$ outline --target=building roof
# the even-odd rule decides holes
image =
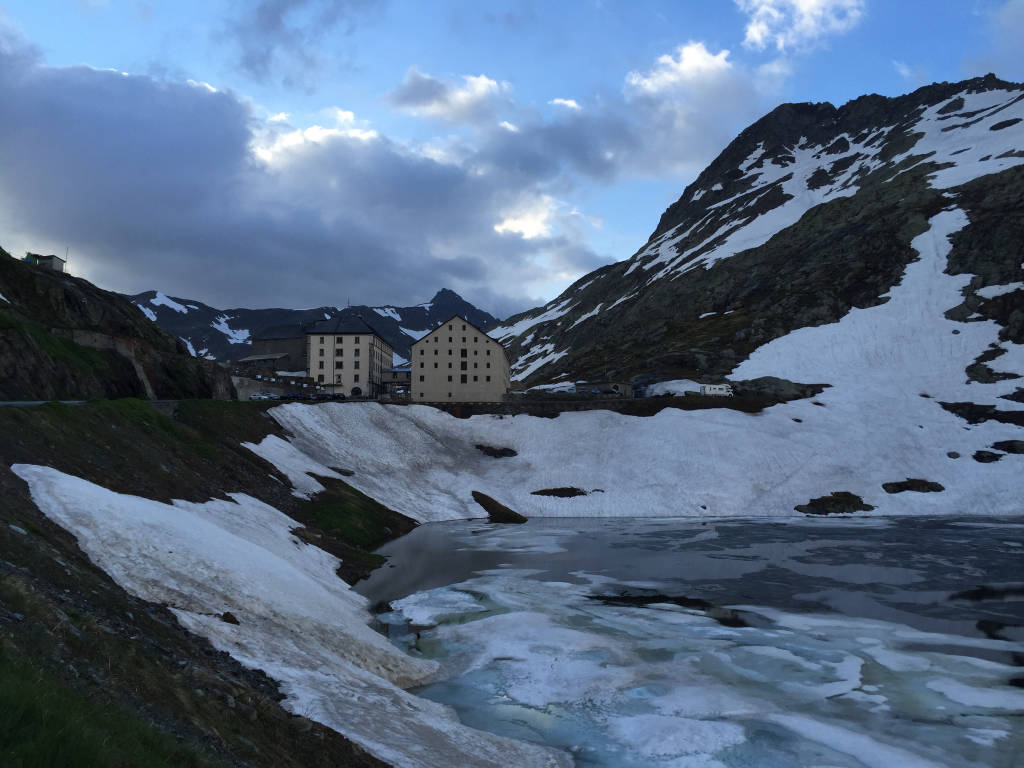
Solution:
[[[467,319],[460,315],[453,315],[452,317],[444,321],[431,331],[411,344],[411,348],[415,348],[419,344],[437,332],[442,330],[444,326],[453,321],[457,320],[468,325],[488,339],[495,342],[502,351],[505,356],[507,362],[512,363],[508,356],[508,352],[504,345],[497,339],[491,336]]]
[[[274,353],[276,354],[254,355],[245,357],[238,360],[239,363],[246,362],[256,362],[277,360],[288,356],[287,353]]]
[[[306,335],[325,334],[362,334],[375,335],[383,339],[384,337],[360,317],[341,316],[335,318],[318,321],[307,327],[305,331]]]

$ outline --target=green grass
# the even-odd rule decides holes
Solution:
[[[180,744],[168,735],[113,705],[103,703],[72,688],[47,671],[0,645],[0,764],[12,768],[72,768],[98,766],[142,766],[157,768],[164,766],[222,766],[220,761],[190,745]]]
[[[110,357],[100,351],[82,346],[72,341],[53,334],[43,325],[37,322],[22,318],[11,312],[0,310],[0,329],[18,329],[27,334],[38,348],[52,359],[62,361],[81,369],[103,372],[109,371]]]
[[[403,533],[413,527],[408,520],[342,481],[320,478],[327,486],[302,508],[303,520],[348,544],[367,550],[375,549],[399,533]]]

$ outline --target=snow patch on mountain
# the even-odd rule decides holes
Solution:
[[[152,299],[150,299],[150,303],[155,306],[165,306],[179,313],[187,314],[190,310],[185,306],[174,301],[158,290]]]
[[[433,329],[428,328],[422,330],[410,329],[400,326],[399,330],[406,335],[415,340],[422,338],[432,331]]]
[[[156,313],[147,307],[138,303],[134,303],[144,315],[151,321],[155,322],[157,319]]]
[[[390,317],[401,323],[402,318],[400,314],[396,311],[394,307],[374,307],[373,310],[378,314],[384,317]]]
[[[198,357],[198,356],[191,342],[187,339],[183,337],[178,337],[186,346],[190,355],[193,357]]]
[[[983,298],[990,299],[1019,290],[1024,289],[1024,282],[1014,282],[1006,284],[986,286],[975,291],[975,293]]]
[[[248,343],[250,338],[250,331],[247,329],[240,329],[236,330],[229,327],[228,323],[229,317],[225,314],[221,314],[211,323],[211,327],[228,337],[229,342],[235,344],[241,344]]]

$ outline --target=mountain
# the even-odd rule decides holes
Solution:
[[[191,357],[184,344],[145,319],[132,304],[117,294],[99,289],[84,279],[19,261],[0,249],[0,400],[86,399],[102,397],[135,397],[160,399],[233,397],[233,389],[228,375],[214,364]]]
[[[509,347],[514,377],[532,383],[562,378],[617,379],[632,377],[639,383],[672,379],[719,380],[765,344],[800,329],[835,323],[852,311],[884,304],[910,264],[920,257],[912,244],[937,213],[956,206],[967,220],[954,234],[946,271],[971,277],[958,300],[942,309],[945,316],[962,321],[993,321],[1000,328],[997,342],[1024,342],[1024,292],[999,287],[1023,281],[1021,244],[1024,234],[1024,87],[988,76],[959,83],[934,84],[900,97],[864,96],[837,108],[827,103],[783,104],[741,132],[664,213],[646,244],[630,258],[586,275],[549,304],[510,318],[490,332]],[[984,378],[987,360],[974,363],[973,376]]]
[[[165,330],[181,339],[195,356],[218,361],[236,360],[251,354],[251,339],[269,328],[287,325],[302,325],[321,320],[359,316],[375,328],[401,358],[408,359],[412,343],[457,313],[485,331],[497,320],[485,311],[478,309],[451,290],[442,289],[428,302],[409,307],[383,306],[320,307],[302,310],[276,308],[260,309],[217,309],[197,301],[167,296],[158,291],[149,291],[128,297],[144,314]]]

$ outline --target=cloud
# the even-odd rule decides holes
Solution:
[[[668,54],[659,57],[655,67],[647,73],[630,72],[626,79],[629,86],[647,94],[657,94],[694,86],[705,86],[709,83],[717,80],[732,69],[733,65],[728,61],[729,51],[724,49],[717,54],[710,53],[702,42],[691,42],[677,48],[675,56]]]
[[[965,62],[966,69],[972,74],[979,75],[993,72],[1003,79],[1014,81],[1024,80],[1024,57],[1020,54],[1024,46],[1024,0],[1006,0],[992,11],[988,19],[988,46],[984,55]]]
[[[32,50],[3,38],[0,42],[0,102],[5,106],[0,124],[0,231],[10,252],[71,247],[73,271],[106,288],[131,293],[154,288],[221,307],[337,305],[348,297],[357,302],[409,304],[425,301],[440,287],[450,287],[493,313],[505,316],[528,307],[573,269],[573,277],[608,260],[593,253],[567,221],[573,217],[542,175],[495,172],[466,146],[445,147],[442,160],[381,135],[346,109],[328,109],[322,124],[299,128],[263,117],[231,92],[82,67],[47,67]],[[552,209],[547,221],[530,230],[531,200]],[[502,221],[509,221],[507,234],[494,231]],[[514,135],[494,124],[495,134]]]
[[[454,123],[470,123],[490,119],[501,104],[503,97],[512,89],[508,83],[495,81],[485,75],[463,76],[461,87],[441,80],[411,67],[402,82],[389,96],[389,101],[394,105],[417,116],[428,117]]]
[[[865,12],[865,0],[735,0],[737,7],[749,17],[745,30],[744,46],[759,51],[772,46],[779,51],[808,49],[816,47],[825,37],[845,33],[857,26]]]
[[[556,98],[549,101],[548,104],[556,106],[560,106],[574,110],[580,110],[581,108],[579,104],[573,99]]]
[[[357,21],[379,5],[369,0],[235,0],[233,15],[227,19],[217,36],[233,43],[238,68],[252,79],[262,82],[280,79],[285,85],[309,88],[323,62],[316,45],[329,33],[341,28],[347,34],[351,33]]]
[[[913,86],[917,86],[925,84],[928,80],[928,73],[924,68],[912,66],[903,61],[893,59],[892,65],[897,74],[909,84]]]

